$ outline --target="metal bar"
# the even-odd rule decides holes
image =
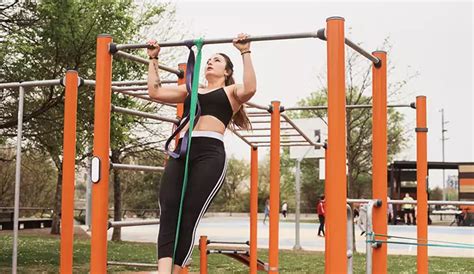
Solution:
[[[240,242],[224,241],[214,241],[208,240],[208,244],[228,244],[245,245],[250,245],[249,241],[244,242]]]
[[[118,51],[113,55],[116,55],[130,60],[133,61],[147,65],[149,64],[149,60],[147,59],[136,56],[122,51]],[[182,75],[182,71],[169,67],[163,65],[159,65],[159,68],[163,70],[167,71],[174,74],[178,76],[178,77]]]
[[[49,86],[60,85],[60,79],[56,79],[52,80],[44,80],[30,81],[18,82],[0,83],[0,88],[11,88],[26,87],[30,87]]]
[[[265,106],[261,105],[251,102],[246,102],[246,107],[251,108],[255,108],[268,111],[270,108],[269,106]]]
[[[231,130],[233,134],[234,134],[238,137],[243,141],[249,145],[249,146],[253,147],[254,145],[243,137],[243,136],[238,133],[237,130],[231,129],[233,130]]]
[[[164,167],[146,166],[138,165],[124,164],[110,163],[111,167],[111,169],[126,170],[145,171],[163,171],[164,169]]]
[[[250,255],[249,262],[250,274],[257,274],[257,238],[258,206],[258,149],[255,147],[251,147],[250,180],[250,249],[249,247]]]
[[[266,111],[262,111],[254,112],[256,111],[254,111],[247,112],[247,115],[265,115],[269,117],[270,117],[271,113],[270,113]]]
[[[282,140],[279,142],[283,144],[286,143],[304,143],[310,146],[312,146],[312,144],[307,142],[306,140]],[[270,143],[270,140],[260,140],[258,141],[251,141],[252,143],[257,144],[266,143]]]
[[[113,227],[127,227],[136,226],[153,225],[160,224],[160,219],[149,219],[151,220],[147,220],[129,221],[109,221],[108,225],[109,227],[109,229]]]
[[[12,274],[16,274],[17,272],[18,235],[19,211],[19,204],[20,202],[19,197],[20,193],[21,171],[21,147],[23,118],[24,96],[24,87],[20,85],[19,90],[18,117],[17,134],[16,159],[15,179],[14,214],[13,227],[14,232],[13,241],[12,267]]]
[[[285,111],[305,110],[325,110],[329,107],[325,106],[296,106],[294,107],[285,107]],[[348,109],[367,108],[372,108],[372,105],[371,105],[365,104],[367,105],[346,105],[347,110]],[[388,104],[387,107],[392,108],[407,107],[411,108],[414,107],[410,104]]]
[[[305,33],[283,34],[269,35],[255,36],[249,37],[246,41],[254,42],[259,41],[265,41],[282,40],[293,39],[314,38],[318,38],[317,32],[303,32]],[[168,47],[184,46],[188,46],[189,44],[194,45],[194,40],[184,40],[186,41],[168,42],[160,42],[159,44],[161,48]],[[151,48],[149,44],[116,44],[116,50],[134,49]],[[232,43],[234,38],[220,38],[216,39],[204,39],[203,42],[204,45],[209,44],[215,44]]]
[[[428,201],[428,205],[458,205],[456,206],[465,205],[473,205],[474,207],[474,201],[446,201],[430,200],[432,201]],[[397,200],[390,200],[386,202],[389,204],[417,204],[416,200],[411,201]],[[367,203],[371,201],[373,201],[369,199],[347,199],[347,203]]]
[[[353,220],[353,216],[352,209],[350,205],[346,205],[347,225],[347,238],[346,242],[347,246],[347,272],[348,274],[352,274],[353,272]]]
[[[116,90],[113,91],[127,95],[133,96],[134,97],[152,102],[158,103],[164,105],[172,107],[176,107],[176,104],[167,103],[163,102],[160,101],[149,97],[150,96],[144,95],[137,95],[136,93],[128,91]]]
[[[315,146],[317,146],[317,144],[310,139],[296,124],[292,122],[290,118],[286,115],[285,114],[281,114],[281,115],[288,123],[292,125],[295,130],[309,143]],[[322,147],[322,145],[319,145],[318,148]]]
[[[146,80],[132,80],[128,81],[112,81],[112,86],[117,87],[115,86],[120,86],[139,85],[147,85],[148,81]],[[83,80],[85,85],[88,85],[95,86],[95,80]],[[177,83],[177,81],[175,80],[162,80],[161,83],[164,84],[170,84]]]
[[[109,261],[108,260],[107,265],[125,266],[143,267],[151,267],[155,268],[157,267],[157,263],[149,264],[151,263],[141,263],[125,262]]]
[[[254,131],[265,130],[269,130],[272,128],[253,128],[250,130],[237,129],[240,131]],[[294,128],[292,127],[282,127],[279,129],[284,130],[294,130]]]
[[[138,116],[140,117],[152,119],[161,121],[170,122],[176,124],[180,122],[177,119],[165,117],[160,116],[145,112],[134,110],[129,109],[112,105],[111,107],[111,111],[114,112],[121,113]]]
[[[376,66],[380,64],[380,59],[376,57],[362,48],[358,45],[351,41],[350,39],[346,38],[345,39],[345,44],[368,59],[376,65]]]
[[[211,254],[242,254],[247,255],[248,253],[248,251],[244,250],[208,250],[208,253]]]
[[[308,144],[307,143],[305,144],[287,144],[283,143],[285,144],[281,144],[279,145],[283,147],[299,146],[312,146]],[[258,147],[270,147],[270,144],[261,144],[257,145],[253,145],[253,146]]]
[[[257,137],[261,138],[264,137],[268,137],[269,139],[270,135],[262,135],[264,134],[259,135],[245,134],[240,135],[243,137],[250,138]],[[298,134],[282,134],[279,136],[284,137],[299,137],[302,135]]]
[[[365,229],[367,237],[366,242],[366,273],[368,274],[372,274],[372,269],[373,259],[372,255],[373,251],[373,244],[372,244],[375,239],[373,235],[373,227],[372,223],[373,207],[377,207],[381,205],[381,200],[372,200],[368,203],[367,208],[366,225],[366,229]]]

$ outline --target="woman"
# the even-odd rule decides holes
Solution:
[[[158,239],[158,268],[160,273],[170,273],[173,267],[173,272],[177,273],[185,266],[191,255],[194,243],[196,228],[202,216],[221,187],[225,176],[226,164],[223,136],[228,125],[246,129],[250,128],[250,122],[243,108],[243,104],[252,98],[256,91],[256,78],[251,59],[250,43],[244,40],[249,36],[245,34],[239,34],[233,41],[234,46],[241,52],[243,63],[243,84],[235,84],[233,77],[233,64],[227,55],[220,53],[214,54],[207,61],[205,68],[205,77],[207,81],[207,87],[198,89],[198,97],[201,108],[201,117],[193,130],[189,166],[189,175],[184,200],[180,231],[175,258],[175,265],[172,266],[172,260],[180,199],[182,187],[185,161],[185,156],[177,159],[169,158],[162,179],[160,193],[160,229]],[[161,87],[158,65],[158,55],[161,47],[153,40],[148,42],[155,48],[146,50],[151,61],[148,70],[148,92],[150,97],[166,103],[184,103],[185,115],[189,113],[190,99],[185,85]],[[187,132],[186,126],[181,133]]]

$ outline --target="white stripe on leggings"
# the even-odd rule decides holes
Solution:
[[[194,246],[194,242],[197,225],[198,225],[201,219],[205,212],[205,210],[219,189],[222,184],[224,180],[227,166],[227,157],[225,163],[221,176],[218,181],[218,182],[207,199],[204,205],[194,226],[191,244],[187,254],[183,262],[181,267],[185,266],[187,261],[192,254],[192,251]]]

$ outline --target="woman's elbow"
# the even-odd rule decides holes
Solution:
[[[157,89],[153,87],[148,86],[148,94],[151,99],[159,100],[159,96],[160,97]]]

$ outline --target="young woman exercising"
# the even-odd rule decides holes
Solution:
[[[158,268],[160,273],[170,273],[173,269],[173,273],[178,273],[186,264],[192,253],[197,225],[221,187],[224,180],[226,169],[226,158],[223,141],[224,132],[229,125],[246,129],[250,128],[250,122],[243,108],[243,104],[249,100],[256,93],[256,78],[250,55],[250,42],[244,40],[249,36],[245,34],[240,34],[233,41],[234,46],[241,52],[243,63],[243,84],[235,84],[233,77],[233,65],[228,56],[222,53],[216,53],[208,59],[205,68],[205,77],[207,81],[207,87],[198,89],[198,97],[201,108],[201,117],[193,129],[189,163],[189,176],[184,198],[181,223],[175,257],[174,268],[172,262],[178,216],[185,164],[185,156],[176,159],[169,157],[162,179],[159,199],[161,212],[160,219],[160,228],[158,238]],[[161,49],[155,40],[149,42],[155,48],[146,50],[151,61],[148,70],[148,92],[150,97],[166,103],[184,103],[184,116],[189,113],[190,105],[190,98],[185,85],[175,86],[161,86],[158,64],[158,55]],[[187,126],[181,132],[186,132]]]

